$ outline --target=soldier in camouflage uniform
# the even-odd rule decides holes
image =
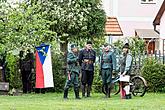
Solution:
[[[129,54],[129,45],[127,42],[123,47],[123,52],[120,58],[119,62],[120,72],[119,74],[123,76],[126,76],[124,75],[130,76],[132,64],[132,56],[130,52]],[[121,98],[126,99],[131,99],[130,88],[129,81],[121,81],[120,84],[120,88]]]
[[[73,83],[74,87],[75,97],[77,99],[80,99],[79,94],[79,76],[80,70],[78,62],[78,50],[76,45],[74,44],[72,44],[71,47],[71,52],[68,53],[67,58],[67,78],[66,83],[64,89],[64,99],[67,99],[68,97],[68,92],[69,86],[70,88]]]
[[[110,98],[110,90],[112,78],[112,72],[115,72],[116,70],[116,59],[114,53],[111,51],[110,50],[109,45],[107,44],[104,45],[104,50],[101,56],[101,72],[103,84],[104,89],[106,93],[106,98]]]
[[[96,53],[92,48],[92,42],[90,41],[88,41],[85,48],[80,51],[79,56],[79,62],[81,66],[82,74],[81,80],[82,88],[82,96],[85,97],[86,89],[86,85],[87,87],[87,97],[90,97],[90,93],[93,80],[94,76],[94,64],[96,57]]]

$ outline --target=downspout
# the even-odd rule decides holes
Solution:
[[[156,24],[152,24],[154,25],[154,31],[159,34],[161,33],[157,30],[156,29]]]
[[[164,46],[165,42],[163,39],[163,65],[165,62],[165,56],[164,58],[165,55],[164,50],[165,50]],[[156,29],[156,24],[153,23],[154,27],[154,31],[158,33],[159,34],[161,33],[157,30]]]

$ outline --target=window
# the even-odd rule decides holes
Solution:
[[[156,4],[156,0],[141,0],[141,4]]]

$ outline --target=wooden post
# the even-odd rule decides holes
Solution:
[[[134,54],[135,64],[136,66],[136,52],[134,52]]]
[[[141,66],[140,62],[141,64],[141,54],[139,50],[138,53],[138,61],[139,65],[138,69],[140,69],[140,64]]]
[[[159,53],[159,60],[161,63],[161,57],[160,59],[161,55],[161,54],[160,49],[158,55]]]
[[[156,49],[154,53],[155,57],[155,60],[157,60],[157,51]]]

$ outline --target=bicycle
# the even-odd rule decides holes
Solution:
[[[143,97],[145,95],[147,88],[147,83],[145,79],[141,76],[140,75],[140,68],[136,68],[138,67],[136,65],[134,68],[133,74],[130,75],[130,87],[131,85],[130,92],[131,92],[133,96],[138,96]],[[112,79],[112,85],[111,89],[114,93],[114,95],[117,95],[120,91],[120,83],[119,85],[120,81],[119,80],[120,76],[118,75],[117,75],[113,78]],[[102,89],[102,91],[105,95],[105,91],[103,86]]]

